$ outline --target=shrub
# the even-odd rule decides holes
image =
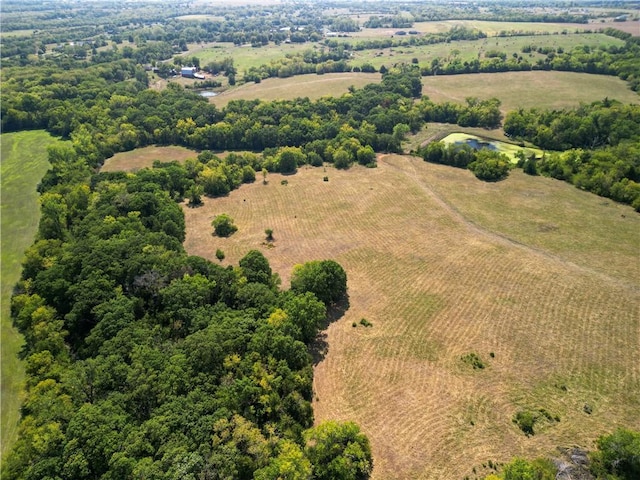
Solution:
[[[618,428],[613,434],[601,436],[597,441],[598,451],[591,453],[591,471],[599,478],[607,478],[625,480],[637,479],[640,478],[640,432],[630,430],[622,428]]]
[[[233,220],[229,215],[225,214],[221,214],[216,216],[212,222],[212,226],[214,227],[214,231],[217,236],[223,237],[227,237],[237,231],[237,226],[234,225]]]
[[[461,360],[466,363],[473,367],[475,369],[484,369],[485,365],[481,358],[480,358],[478,354],[474,353],[470,353],[461,357]]]
[[[530,411],[527,410],[523,410],[516,413],[512,421],[528,436],[532,436],[535,434],[534,430],[534,426],[537,420],[537,415]]]
[[[225,254],[224,253],[221,249],[217,249],[215,253],[216,258],[220,261],[221,261],[225,258]]]

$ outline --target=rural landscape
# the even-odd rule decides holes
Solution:
[[[410,1],[214,0],[190,2],[85,0],[5,0],[1,8],[1,362],[1,477],[9,479],[274,479],[629,480],[640,478],[640,5],[633,0],[426,2]]]

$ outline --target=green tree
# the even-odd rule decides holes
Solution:
[[[239,261],[239,265],[248,282],[253,283],[261,283],[269,286],[272,285],[272,270],[266,257],[259,250],[251,250]]]
[[[376,157],[375,153],[373,149],[369,144],[365,146],[361,147],[357,150],[357,155],[356,153],[358,163],[362,165],[368,165],[375,164]]]
[[[224,253],[221,249],[217,249],[215,253],[216,258],[220,261],[221,261],[225,258],[225,254]]]
[[[284,147],[279,152],[277,156],[278,171],[282,173],[294,173],[297,171],[297,167],[306,163],[306,156],[299,147]]]
[[[590,455],[592,462],[591,469],[598,479],[625,480],[640,479],[640,432],[630,430],[623,428],[619,428],[610,435],[601,436],[597,441],[598,450]]]
[[[321,301],[328,305],[334,303],[340,299],[346,294],[347,288],[347,275],[343,268],[336,262],[332,260],[323,260],[321,261],[311,261],[294,267],[291,279],[291,289],[297,293],[311,292]]]
[[[368,479],[372,471],[373,463],[369,441],[356,424],[352,422],[341,423],[333,421],[328,421],[308,430],[304,434],[306,445],[305,451],[313,466],[314,478],[320,480],[363,480]]]
[[[233,219],[228,214],[224,214],[217,215],[212,222],[212,226],[214,227],[214,231],[217,236],[223,237],[227,237],[237,231],[237,226],[233,223]]]

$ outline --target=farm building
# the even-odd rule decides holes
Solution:
[[[181,75],[182,77],[191,78],[195,78],[196,73],[197,71],[197,67],[182,67],[181,70]]]

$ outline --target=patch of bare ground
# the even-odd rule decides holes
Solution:
[[[312,259],[333,258],[347,270],[350,308],[325,330],[328,351],[314,370],[314,408],[316,420],[355,419],[371,439],[375,464],[373,478],[460,479],[485,462],[556,454],[557,448],[575,445],[592,447],[594,438],[618,425],[639,429],[640,385],[640,298],[637,269],[640,218],[628,207],[601,204],[604,200],[550,179],[517,175],[497,184],[480,183],[470,172],[426,163],[409,156],[385,156],[376,169],[302,168],[283,185],[281,175],[269,174],[267,186],[259,182],[243,186],[225,198],[206,199],[203,208],[186,208],[187,252],[213,259],[217,247],[227,254],[223,264],[235,264],[249,249],[260,248],[288,287],[292,266]],[[533,437],[525,437],[510,420],[521,408],[545,408],[561,421],[542,425]],[[240,230],[225,240],[212,236],[211,219],[220,212],[231,214]],[[583,227],[572,218],[589,213],[588,222],[617,225],[622,231]],[[475,351],[488,366],[475,371],[459,358]],[[527,221],[555,225],[553,231],[531,227],[529,234],[517,236],[518,229]],[[264,228],[273,228],[275,242],[271,249],[264,242]],[[363,317],[372,322],[372,327],[351,327]],[[522,215],[504,207],[524,203]],[[591,414],[584,413],[584,404],[591,406]],[[609,251],[595,246],[610,243]]]

